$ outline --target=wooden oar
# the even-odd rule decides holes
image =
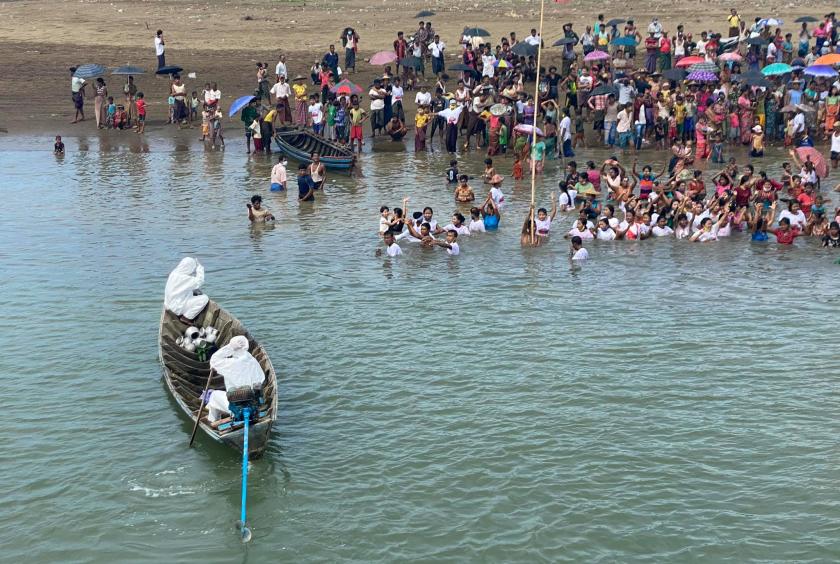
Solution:
[[[199,424],[205,403],[206,396],[214,371],[211,367],[208,377],[204,390],[201,396],[201,403],[198,412],[197,412],[195,424],[193,429],[189,443],[189,447],[191,448],[193,444]]]

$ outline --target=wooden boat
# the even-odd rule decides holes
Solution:
[[[164,308],[161,318],[159,333],[159,356],[167,389],[193,424],[201,402],[200,397],[206,384],[210,369],[209,361],[201,361],[196,353],[186,351],[175,342],[189,326]],[[196,327],[214,326],[219,332],[217,344],[220,348],[229,342],[234,336],[243,335],[249,340],[251,353],[259,363],[266,375],[258,417],[250,425],[248,440],[249,444],[249,457],[259,457],[266,448],[270,432],[277,415],[277,385],[275,372],[267,353],[234,316],[210,300],[202,313],[190,324]],[[232,447],[241,453],[243,448],[243,421],[233,423],[230,417],[212,422],[207,419],[206,405],[199,424],[203,432],[216,441]],[[225,389],[222,376],[213,374],[209,389]]]
[[[336,170],[348,170],[352,168],[355,162],[355,156],[349,148],[330,141],[307,130],[294,128],[285,128],[276,130],[274,138],[276,143],[287,156],[308,165],[311,161],[311,153],[318,152],[321,161],[327,169]]]

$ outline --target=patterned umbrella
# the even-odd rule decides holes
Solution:
[[[783,20],[776,18],[763,18],[757,22],[756,26],[760,28],[763,27],[775,27],[783,25]]]
[[[382,65],[386,65],[394,62],[398,59],[397,54],[392,51],[380,51],[371,56],[369,60],[370,64],[379,66]]]
[[[352,94],[360,95],[364,92],[362,88],[347,79],[343,79],[329,90],[333,93],[344,95],[354,95]]]
[[[680,68],[684,68],[691,67],[692,65],[705,62],[705,58],[698,56],[688,56],[690,57],[685,57],[681,59],[677,62],[675,66]]]
[[[603,51],[597,50],[591,52],[584,57],[584,61],[588,62],[602,60],[610,58],[609,54]]]
[[[107,69],[103,65],[95,64],[85,64],[78,66],[74,73],[74,77],[86,79],[96,78],[104,75]]]
[[[813,65],[804,69],[804,74],[810,76],[830,78],[836,77],[838,76],[838,72],[834,70],[831,66],[823,65]]]
[[[705,82],[714,82],[718,81],[718,77],[715,72],[705,71],[695,71],[690,73],[686,76],[686,80],[690,81]]]
[[[690,72],[702,71],[707,72],[720,72],[719,67],[713,63],[709,62],[703,62],[692,65],[688,70]]]
[[[519,133],[523,133],[529,135],[533,134],[534,128],[532,125],[524,124],[520,124],[515,127],[514,130]],[[536,134],[539,136],[544,136],[543,130],[536,128]]]
[[[763,68],[761,71],[764,76],[768,76],[781,75],[790,73],[793,69],[791,66],[784,63],[773,63]]]

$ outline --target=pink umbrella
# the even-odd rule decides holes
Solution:
[[[584,61],[588,62],[602,60],[610,58],[609,54],[603,51],[598,50],[594,50],[588,54],[584,57]]]
[[[698,56],[689,56],[681,59],[675,64],[676,67],[681,68],[687,68],[695,64],[705,62],[705,58]]]
[[[741,55],[735,52],[728,52],[719,56],[717,60],[727,62],[731,61],[734,62],[738,62],[742,60]]]
[[[533,133],[534,129],[533,125],[525,124],[522,124],[515,126],[514,131],[525,134],[530,135]],[[544,136],[543,131],[536,127],[536,134],[539,136]]]
[[[395,62],[398,58],[396,54],[392,51],[381,51],[374,54],[369,60],[370,64],[375,65],[384,65],[389,64]]]
[[[800,147],[796,149],[796,154],[799,160],[804,163],[810,156],[810,160],[814,165],[817,175],[821,178],[827,177],[829,171],[828,166],[823,156],[819,151],[812,147]]]
[[[340,95],[354,95],[352,94],[361,95],[364,91],[362,88],[347,79],[344,79],[330,89],[331,92]]]

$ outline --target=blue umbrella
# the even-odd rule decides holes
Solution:
[[[256,97],[253,95],[248,95],[237,98],[231,105],[229,111],[229,117],[231,117],[249,104]]]
[[[636,38],[632,36],[624,36],[613,39],[610,43],[613,45],[618,46],[632,46],[636,45]]]
[[[79,78],[86,79],[96,78],[104,75],[107,70],[105,66],[97,64],[84,64],[76,68],[74,76]]]
[[[111,73],[113,75],[138,75],[145,74],[145,71],[142,67],[127,65],[115,68]]]
[[[834,70],[831,66],[823,65],[813,65],[804,69],[803,73],[810,76],[832,78],[838,76],[838,72]]]

